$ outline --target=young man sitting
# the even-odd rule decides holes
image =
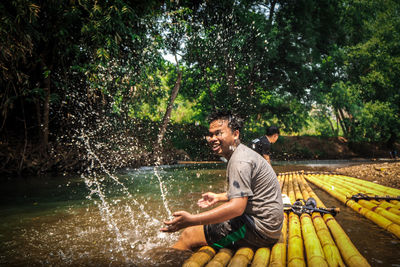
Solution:
[[[178,211],[173,213],[174,219],[164,222],[166,226],[160,231],[169,232],[174,232],[185,228],[177,242],[173,247],[178,249],[187,250],[206,245],[212,246],[217,249],[227,247],[235,249],[244,246],[253,248],[266,247],[272,247],[280,237],[283,220],[283,207],[280,187],[275,173],[270,165],[255,151],[240,143],[239,137],[242,126],[242,120],[229,112],[216,112],[209,116],[209,133],[206,139],[214,153],[224,157],[228,160],[227,171],[228,190],[224,193],[214,193],[210,192],[204,193],[198,203],[199,207],[206,208],[219,203],[223,203],[210,210],[197,214],[191,214],[185,211]]]

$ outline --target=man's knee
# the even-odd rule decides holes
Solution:
[[[204,231],[202,226],[194,226],[186,228],[185,228],[181,235],[182,238],[185,239],[198,239],[202,236],[204,236]]]
[[[190,238],[193,234],[193,232],[192,227],[188,227],[190,228],[185,228],[181,234],[180,239],[186,240],[190,239]]]
[[[181,235],[180,239],[187,245],[191,247],[191,248],[204,245],[207,245],[207,241],[206,243],[203,227],[204,226],[195,226],[191,227],[185,228]]]

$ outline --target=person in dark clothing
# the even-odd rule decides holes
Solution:
[[[278,127],[274,126],[270,126],[266,131],[266,135],[263,136],[259,138],[257,138],[252,141],[251,148],[257,152],[261,155],[271,164],[270,157],[271,144],[275,143],[278,140],[280,132]]]

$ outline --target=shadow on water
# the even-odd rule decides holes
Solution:
[[[99,178],[103,187],[107,202],[106,206],[99,205],[100,197],[94,195],[88,199],[89,191],[82,177],[46,177],[16,181],[2,181],[0,189],[0,265],[9,266],[44,265],[67,266],[101,266],[105,265],[132,266],[179,266],[192,253],[173,250],[169,248],[178,238],[178,234],[166,234],[159,231],[163,221],[169,217],[161,196],[159,179],[155,176],[153,167],[121,171],[117,176],[128,192],[124,191],[110,179],[106,177]],[[225,190],[225,164],[162,166],[158,171],[163,182],[169,207],[172,211],[185,210],[195,213],[201,212],[196,203],[203,192],[210,191],[219,192]],[[327,206],[336,206],[341,208],[341,213],[337,214],[337,219],[356,246],[373,266],[400,266],[398,254],[400,247],[399,240],[317,188],[313,188]],[[356,163],[347,161],[311,161],[307,162],[274,163],[275,172],[284,172],[300,170],[329,171],[341,166],[345,166]],[[104,206],[108,209],[107,213],[112,219],[105,217]]]

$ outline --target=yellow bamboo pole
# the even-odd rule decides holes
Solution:
[[[372,202],[364,200],[359,200],[358,203],[360,204],[364,207],[379,214],[393,222],[397,224],[398,225],[400,225],[400,216],[387,210]]]
[[[307,266],[328,266],[327,261],[326,261],[322,247],[314,228],[311,218],[309,214],[302,214],[300,218],[303,238],[306,252],[307,260]]]
[[[183,267],[201,267],[203,266],[213,258],[215,254],[215,250],[212,247],[208,246],[204,246],[201,248],[195,253],[187,260],[184,262]]]
[[[322,245],[326,260],[327,260],[329,266],[345,266],[345,265],[340,255],[339,249],[337,247],[333,239],[327,226],[320,213],[316,212],[315,211],[312,215],[312,220],[314,224],[315,229]]]
[[[363,186],[369,190],[374,191],[372,192],[378,191],[377,195],[385,195],[396,196],[400,196],[400,190],[398,189],[393,188],[385,186],[375,183],[359,179],[353,177],[349,177],[351,181],[352,181],[358,185]],[[400,208],[400,201],[396,200],[390,200],[389,202]],[[345,179],[346,176],[341,177]]]
[[[289,222],[288,245],[287,266],[305,266],[303,242],[301,228],[299,217],[293,212],[289,212]]]
[[[360,185],[364,187],[369,188],[376,190],[378,190],[386,194],[397,196],[400,195],[400,190],[382,185],[372,182],[360,179],[354,177],[339,175],[334,175],[337,177],[343,180],[351,181],[355,184]]]
[[[293,204],[296,200],[296,198],[293,187],[293,176],[291,173],[288,177],[288,195],[290,199],[290,202]]]
[[[278,175],[277,179],[278,177],[278,183],[279,181],[281,192],[283,187],[284,181],[284,175]]]
[[[237,251],[230,261],[228,267],[247,267],[248,265],[251,261],[254,255],[254,253],[252,249],[250,248],[244,247],[237,250]]]
[[[342,176],[332,175],[317,175],[316,177],[324,179],[325,179],[327,176],[330,181],[335,181],[341,185],[351,190],[358,191],[357,193],[361,193],[359,192],[370,194],[386,196],[386,195],[393,196],[399,196],[390,190],[391,189],[393,188],[385,187],[387,189],[383,190],[382,190],[378,187],[363,186],[359,180],[358,182],[360,183],[354,183],[355,179],[356,178],[349,177],[347,177],[352,179],[345,179],[344,180]]]
[[[395,202],[397,202],[392,200],[388,202],[391,204],[393,204],[395,209],[399,209],[400,211],[400,202],[396,204]]]
[[[354,267],[368,267],[370,266],[368,262],[360,253],[351,241],[341,226],[337,222],[334,217],[330,214],[324,214],[323,218],[333,237],[342,257],[345,262],[347,266]],[[326,206],[323,203],[311,188],[306,181],[304,175],[301,175],[300,179],[301,183],[300,186],[304,186],[305,190],[308,192],[309,196],[314,198],[317,202],[317,206],[324,207]]]
[[[357,201],[357,203],[366,208],[374,212],[399,225],[400,225],[400,216],[397,215],[387,210],[382,208],[370,201],[361,199]],[[337,180],[335,176],[329,177],[331,176],[322,175],[317,177],[322,181],[335,187],[336,188],[341,190],[347,197],[350,197],[358,192],[353,190],[354,189],[346,184],[343,183],[343,181]]]
[[[224,267],[228,264],[232,257],[233,253],[233,251],[229,249],[225,248],[221,248],[223,249],[220,249],[213,259],[205,266],[208,267]]]
[[[271,251],[270,248],[259,248],[256,252],[254,256],[254,258],[251,264],[251,267],[267,267],[269,262],[270,258]]]
[[[373,189],[366,187],[360,186],[362,185],[355,184],[349,180],[346,180],[338,179],[337,176],[331,175],[316,175],[317,178],[320,179],[327,181],[335,181],[339,182],[342,186],[353,190],[357,192],[355,193],[360,193],[375,194],[379,195],[384,194],[384,193],[378,190]]]
[[[304,199],[305,201],[309,198],[304,198],[304,197],[300,189],[298,182],[299,178],[299,174],[295,174],[294,176],[293,174],[293,186],[296,198],[296,200],[299,199]]]
[[[400,215],[400,209],[396,208],[393,204],[386,201],[371,200],[372,203],[374,203],[380,207],[385,209],[395,214]]]
[[[319,212],[314,212],[312,215],[312,220],[317,234],[322,246],[326,260],[329,266],[333,267],[334,266],[345,266],[345,265],[340,255],[339,249],[337,247],[331,235],[327,226],[324,221]],[[294,184],[295,190],[301,191],[302,195],[304,199],[308,199],[310,197],[309,194],[300,178],[300,174],[295,177]]]
[[[400,196],[400,190],[398,189],[393,188],[385,186],[375,183],[352,177],[344,176],[340,175],[336,175],[337,178],[342,180],[343,181],[348,181],[353,183],[353,185],[357,186],[361,186],[366,190],[368,190],[372,192],[376,192],[375,194],[379,195],[383,195]],[[400,208],[400,201],[395,200],[391,200],[390,203],[394,204]]]
[[[381,227],[389,231],[399,238],[400,238],[400,226],[395,223],[376,213],[363,207],[356,202],[346,197],[346,193],[338,186],[334,186],[318,179],[312,175],[305,175],[306,179],[313,183],[317,186],[322,188],[330,194],[338,199],[357,212],[374,222]]]
[[[284,213],[284,217],[282,231],[281,235],[277,243],[272,247],[270,261],[269,266],[274,267],[282,266],[286,266],[286,249],[287,229],[287,223],[288,219],[286,213]]]
[[[357,201],[360,205],[372,211],[377,213],[395,223],[399,225],[400,225],[400,216],[387,210],[372,202],[370,201],[361,199]],[[334,176],[331,177],[324,175],[320,176],[316,176],[322,181],[335,187],[341,189],[341,190],[347,197],[351,197],[353,195],[357,194],[358,192],[353,190],[353,188],[342,181],[340,181],[336,180]]]
[[[306,253],[307,261],[307,266],[328,266],[324,254],[322,247],[314,228],[310,215],[306,214],[302,214],[300,217],[301,227],[301,232],[304,243]],[[299,249],[299,237],[297,231],[293,230],[292,251],[290,246],[289,248],[288,257],[288,263],[292,260],[294,264],[300,264],[303,256],[299,253],[303,251]],[[292,203],[295,201],[296,196],[293,183],[293,179],[294,175],[289,175],[289,196]],[[293,212],[289,216],[289,239],[290,237],[290,228],[291,224],[290,219],[294,220],[292,221],[293,229],[296,229],[297,225],[296,216]],[[291,257],[289,259],[289,252],[292,252]],[[299,195],[299,198],[302,198],[302,195]],[[289,240],[289,245],[291,244]]]
[[[386,196],[385,193],[378,190],[371,189],[369,188],[365,188],[359,185],[354,185],[350,182],[346,181],[338,180],[334,177],[330,180],[334,181],[341,186],[344,187],[350,191],[348,192],[353,192],[350,194],[354,195],[355,194],[362,193],[375,195],[379,195]],[[396,207],[397,206],[391,203],[390,204],[394,207]],[[387,202],[388,203],[389,205],[389,202]]]
[[[307,199],[311,197],[312,197],[309,193],[303,180],[304,175],[302,174],[298,176],[296,180],[301,192],[302,192],[303,198],[303,199]],[[322,204],[317,202],[317,206],[322,206],[320,205]]]
[[[270,259],[270,266],[275,267],[286,266],[286,250],[287,228],[287,223],[288,219],[286,213],[284,213],[283,227],[282,228],[281,235],[277,243],[272,247]],[[288,176],[284,174],[283,180],[284,178],[284,185],[282,191],[283,194],[287,194],[287,187],[286,185],[288,180]]]
[[[289,222],[288,243],[287,266],[305,266],[304,251],[303,241],[299,216],[293,212],[289,212]],[[303,196],[298,197],[294,192],[293,187],[293,177],[292,173],[289,177],[288,187],[289,189],[289,194],[292,205],[295,200]]]

